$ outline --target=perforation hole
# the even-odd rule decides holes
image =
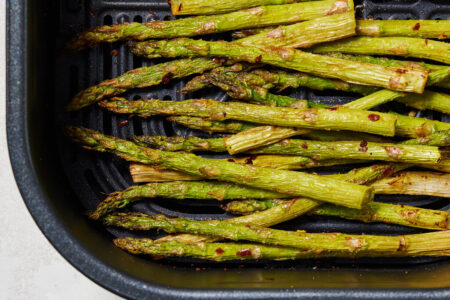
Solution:
[[[84,175],[85,178],[87,183],[90,188],[98,197],[103,198],[106,191],[103,191],[103,190],[97,179],[97,177],[93,174],[92,170],[88,169],[89,170],[85,170]]]
[[[76,95],[79,91],[79,71],[77,66],[71,66],[69,70],[69,81],[70,95],[72,96]]]

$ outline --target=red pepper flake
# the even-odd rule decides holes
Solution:
[[[251,256],[252,254],[251,249],[243,249],[238,251],[237,250],[236,255],[241,256]]]
[[[224,64],[226,61],[226,59],[222,58],[214,58],[211,60],[215,63],[220,64]]]
[[[114,51],[113,49],[110,53],[111,56],[117,56],[118,55],[118,51],[114,49]]]
[[[413,26],[413,30],[419,30],[420,28],[420,23],[416,23],[414,27]]]
[[[394,167],[392,166],[390,166],[384,170],[383,175],[384,177],[388,177],[392,175],[394,170]]]
[[[163,84],[168,84],[173,78],[174,74],[170,72],[169,72],[163,76],[162,81]]]
[[[302,143],[301,147],[304,149],[308,149],[308,146],[306,142],[305,142],[303,143]]]
[[[128,125],[130,123],[128,122],[130,121],[127,120],[123,121],[118,124],[118,128],[123,128],[123,127]]]
[[[363,152],[367,152],[368,150],[368,146],[367,148],[368,142],[366,141],[361,141],[359,151]]]
[[[232,158],[227,159],[228,162],[234,162],[236,161]]]
[[[425,44],[428,45],[428,39],[425,39]]]
[[[220,255],[224,253],[225,252],[222,248],[218,248],[214,251],[219,255]]]
[[[197,267],[196,266],[195,271],[199,272],[201,270],[200,267]]]
[[[178,11],[181,11],[182,7],[182,2],[178,7]]]
[[[375,114],[371,114],[368,116],[369,120],[374,121],[374,122],[380,120],[380,115]]]
[[[248,164],[253,164],[253,161],[258,157],[254,155],[246,159],[245,163]]]
[[[327,107],[328,110],[334,111],[338,109],[340,107],[336,105],[337,106]]]
[[[449,38],[448,37],[448,36],[443,34],[439,35],[438,38],[440,40]]]
[[[262,55],[260,55],[255,58],[255,63],[260,63],[262,59]]]

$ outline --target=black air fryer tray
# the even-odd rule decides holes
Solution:
[[[170,259],[155,261],[142,257],[134,257],[114,247],[110,241],[115,237],[129,235],[131,233],[115,229],[105,229],[87,220],[83,212],[94,208],[108,193],[126,188],[132,184],[127,163],[111,155],[85,151],[65,139],[60,133],[60,124],[80,125],[123,138],[137,134],[155,134],[188,136],[204,134],[170,123],[161,118],[140,119],[108,114],[95,105],[69,115],[62,110],[73,95],[80,90],[138,67],[159,63],[164,60],[149,60],[133,57],[122,43],[104,45],[76,55],[63,54],[62,49],[65,42],[78,32],[90,27],[126,22],[171,19],[169,6],[164,0],[152,1],[89,0],[33,1],[8,0],[8,96],[7,117],[9,148],[16,179],[28,208],[44,233],[58,250],[78,269],[92,279],[112,291],[131,298],[171,297],[188,298],[300,298],[304,299],[349,298],[380,299],[394,297],[402,299],[450,298],[450,265],[448,260],[439,258],[389,259],[329,259],[282,262],[215,263],[184,259]],[[381,19],[450,19],[450,2],[446,0],[408,0],[400,1],[366,0],[359,2],[358,17]],[[395,234],[418,233],[418,229],[380,224],[364,224],[332,218],[303,217],[276,227],[284,229],[304,229],[311,232],[336,231],[351,233]],[[199,219],[210,218],[223,219],[230,218],[215,203],[190,201],[154,200],[135,204],[129,208],[151,214],[155,213]],[[171,84],[127,92],[124,96],[131,99],[146,98],[182,100],[185,96],[178,92],[187,80],[174,80]],[[357,97],[333,91],[320,92],[303,89],[291,91],[291,96],[329,104],[345,103]],[[389,196],[376,199],[436,209],[449,210],[448,200],[432,197]],[[215,88],[186,96],[227,100],[227,96]],[[419,116],[450,122],[450,116],[424,110]],[[398,104],[389,104],[389,108],[404,113],[410,111]],[[328,168],[326,172],[341,172],[349,169],[342,168]],[[229,33],[212,37],[229,40]],[[126,120],[130,121],[128,125],[120,128],[119,123]]]

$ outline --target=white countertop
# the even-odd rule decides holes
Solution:
[[[55,250],[40,231],[32,219],[26,208],[17,188],[11,169],[7,148],[5,122],[5,97],[6,93],[5,84],[5,1],[0,1],[0,28],[4,29],[0,33],[0,149],[0,198],[1,202],[0,217],[0,299],[33,299],[94,299],[98,300],[107,299],[121,299],[92,282],[73,267]]]

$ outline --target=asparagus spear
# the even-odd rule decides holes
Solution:
[[[334,159],[319,161],[307,157],[297,156],[262,155],[254,155],[256,156],[238,158],[226,159],[230,161],[243,164],[248,164],[259,167],[272,168],[283,170],[297,170],[328,166],[343,165],[365,163],[369,162],[364,160],[342,159]],[[130,172],[134,183],[182,181],[201,180],[201,177],[186,174],[182,172],[170,170],[156,166],[155,166],[134,163],[130,165]]]
[[[200,87],[198,84],[199,80],[207,82],[222,89],[232,98],[239,99],[277,106],[288,106],[295,105],[300,101],[303,106],[303,100],[299,100],[291,97],[275,95],[268,92],[270,88],[274,87],[274,84],[267,84],[267,81],[261,77],[253,73],[241,73],[221,71],[216,71],[203,75],[194,81],[193,84],[187,86],[186,92],[191,89]],[[422,95],[413,94],[409,94],[388,90],[378,90],[377,88],[355,85],[351,85],[353,91],[364,93],[373,90],[375,92],[350,103],[353,109],[367,109],[395,100],[399,101],[409,106],[419,109],[430,109],[446,113],[450,113],[450,96],[446,94],[430,91],[425,91]],[[439,70],[432,72],[434,79],[439,79],[439,82],[450,75],[450,68],[444,68]],[[346,90],[350,85],[343,85],[335,84],[340,82],[333,81],[331,85],[324,85],[328,87]],[[310,102],[306,104],[310,107],[324,107],[327,105]],[[322,83],[332,80],[325,79],[315,82],[321,84],[316,87],[323,89]],[[316,88],[314,84],[310,84],[309,88]],[[297,76],[293,76],[295,81]],[[270,79],[270,75],[266,76]]]
[[[403,172],[393,176],[392,178],[387,178],[376,181],[371,185],[375,190],[376,193],[381,194],[397,194],[420,195],[438,196],[450,198],[450,174],[445,174],[434,172],[426,172],[411,171],[407,172]]]
[[[256,86],[267,89],[276,87],[282,90],[288,88],[306,87],[316,90],[339,90],[358,93],[366,95],[375,92],[379,88],[363,85],[351,84],[340,80],[317,77],[304,73],[296,72],[272,71],[261,69],[257,69],[250,72],[234,72],[227,69],[218,67],[208,73],[198,76],[189,81],[182,90],[183,93],[193,92],[208,87],[212,84],[219,83],[225,86],[230,90],[239,88],[238,83],[244,83],[248,86],[255,88]]]
[[[305,157],[297,156],[262,155],[261,155],[249,157],[238,158],[240,159],[232,158],[234,162],[254,165],[259,167],[272,168],[283,170],[298,170],[302,169],[329,166],[367,163],[368,161],[363,160],[341,159],[335,159],[320,161]],[[139,164],[130,164],[130,172],[134,183],[162,182],[179,181],[191,181],[200,180],[201,177],[186,174],[182,172],[170,170],[162,167]],[[417,166],[424,168],[437,170],[443,172],[450,173],[450,159],[442,159],[439,163],[433,164],[417,164]]]
[[[262,0],[240,1],[230,1],[222,0],[218,1],[198,0],[171,0],[171,11],[173,15],[204,15],[224,13],[257,6],[276,5],[289,4],[299,2],[304,2],[307,0]],[[340,3],[336,1],[335,6],[337,10],[340,6]],[[347,2],[345,1],[341,5],[345,7],[347,6]]]
[[[346,13],[331,15],[291,25],[281,26],[272,30],[258,34],[236,41],[238,44],[246,46],[255,46],[259,47],[264,46],[285,47],[306,48],[319,43],[336,40],[355,35],[356,22],[353,10],[346,12]]]
[[[429,38],[438,39],[448,39],[450,30],[450,20],[356,20],[356,34],[362,36],[372,36],[377,37],[384,36],[407,37]],[[245,29],[236,31],[232,33],[233,38],[245,38],[263,32],[267,32],[273,29],[273,27],[266,27],[264,28],[257,28]]]
[[[263,63],[304,72],[323,77],[335,78],[354,83],[378,86],[399,91],[422,93],[427,80],[427,72],[415,69],[401,69],[350,61],[333,57],[317,55],[290,48],[267,47],[263,48],[251,47],[223,41],[207,41],[179,38],[174,40],[153,41],[130,43],[130,50],[135,54],[149,58],[189,56],[189,57],[204,56],[223,57],[239,61],[246,61],[252,63]]]
[[[243,122],[231,120],[219,121],[212,120],[207,118],[203,118],[186,116],[173,116],[167,118],[168,121],[172,121],[176,123],[180,124],[192,129],[199,130],[212,134],[213,133],[236,133],[250,129],[259,126],[253,123]]]
[[[304,130],[300,131],[296,128],[288,127],[261,126],[247,129],[227,138],[226,142],[226,146],[230,154],[234,154],[277,142],[281,140],[301,134],[305,134]],[[395,134],[398,136],[412,138],[425,137],[438,131],[450,130],[450,124],[443,122],[421,118],[410,117],[401,115],[397,115],[398,118],[395,127]],[[360,105],[361,101],[356,100],[356,104]]]
[[[72,140],[81,144],[84,148],[104,152],[112,152],[127,160],[148,164],[158,165],[205,178],[237,183],[259,188],[271,190],[296,196],[307,195],[314,199],[332,201],[337,204],[357,208],[361,207],[373,199],[373,193],[371,188],[343,182],[339,180],[299,172],[256,167],[234,163],[217,159],[202,158],[191,154],[176,152],[169,152],[139,147],[135,143],[104,135],[95,131],[83,128],[67,126],[64,131]],[[333,199],[329,199],[331,194]]]
[[[374,143],[365,141],[351,142],[340,141],[338,142],[325,142],[304,140],[293,139],[251,150],[250,153],[257,154],[299,155],[313,158],[317,160],[329,159],[350,158],[365,160],[373,160],[392,161],[410,163],[421,163],[430,164],[437,163],[441,158],[438,147],[426,146],[415,146],[415,148],[408,148],[408,145],[386,144]]]
[[[194,136],[189,136],[188,138],[184,138],[179,136],[170,137],[164,136],[150,136],[145,135],[141,136],[133,136],[132,139],[136,144],[142,147],[148,147],[157,149],[165,151],[180,151],[191,152],[202,151],[221,152],[225,152],[226,150],[224,143],[224,138],[209,138],[207,139]]]
[[[176,182],[154,183],[149,183],[145,185],[133,186],[123,191],[111,193],[107,198],[98,205],[95,211],[90,214],[90,218],[96,220],[113,211],[124,207],[133,202],[141,200],[143,198],[161,198],[184,199],[220,200],[233,199],[260,199],[281,198],[290,197],[288,195],[270,191],[247,187],[235,184],[217,182],[191,181],[189,182]]]
[[[443,113],[450,114],[450,95],[448,94],[440,93],[432,91],[426,91],[421,95],[411,94],[403,98],[395,99],[398,101],[408,106],[415,108],[419,110],[423,110],[428,109],[438,111]]]
[[[358,20],[356,29],[358,35],[365,36],[372,36],[376,37],[385,36],[392,36],[415,37],[424,38],[447,39],[450,32],[450,20]]]
[[[311,157],[316,160],[339,159],[347,159],[374,160],[403,162],[414,163],[436,163],[442,158],[437,147],[418,145],[398,145],[390,143],[375,143],[364,141],[350,141],[326,142],[296,139],[292,139],[248,151],[252,154],[294,155],[298,156]],[[179,137],[168,138],[159,136],[154,137],[148,136],[134,138],[135,142],[144,147],[148,146],[166,151],[205,151],[222,152],[226,151],[224,143],[226,139],[222,138],[203,139],[196,137],[190,137],[186,139]]]
[[[186,138],[178,136],[169,137],[159,135],[153,136],[143,135],[141,136],[132,136],[132,140],[139,145],[145,147],[149,147],[165,151],[178,151],[193,152],[202,151],[223,152],[227,151],[224,144],[226,137],[222,138],[201,138],[194,136],[190,136]],[[325,141],[359,141],[364,140],[369,142],[382,143],[391,143],[393,142],[377,136],[368,134],[343,131],[334,132],[317,130],[303,135],[302,136],[310,140]],[[428,140],[424,139],[421,140],[415,139],[403,142],[406,144],[411,145],[445,146],[447,141],[450,137],[448,132],[440,132],[435,135],[430,135]]]
[[[136,114],[142,117],[148,117],[154,115],[180,115],[202,117],[207,117],[218,120],[232,119],[266,124],[319,129],[350,130],[376,134],[387,136],[393,136],[395,132],[396,116],[382,113],[348,109],[344,108],[320,109],[298,109],[278,107],[272,107],[234,102],[225,103],[212,100],[203,99],[179,101],[176,102],[172,101],[150,100],[145,99],[133,101],[128,101],[121,98],[115,98],[98,103],[103,107],[115,113],[130,114]]]
[[[263,245],[259,244],[225,243],[204,243],[192,244],[174,241],[164,242],[153,241],[149,239],[125,238],[118,238],[114,240],[116,246],[133,254],[142,254],[153,255],[159,257],[191,257],[216,261],[265,259],[274,260],[289,260],[328,257],[384,257],[393,256],[397,257],[418,256],[448,256],[448,232],[432,232],[423,234],[407,235],[400,238],[406,242],[401,251],[394,254],[386,253],[364,253],[359,252],[350,254],[344,254],[331,251],[314,251],[312,250],[300,251],[294,248]]]
[[[376,202],[370,202],[367,206],[360,210],[346,208],[328,204],[324,204],[308,213],[311,215],[317,215],[337,217],[345,219],[361,221],[367,223],[379,222],[426,229],[433,230],[446,230],[450,229],[450,212],[446,211],[441,211],[416,207]],[[270,209],[289,200],[274,199],[276,200],[253,200],[231,201],[222,206],[225,211],[235,214],[249,214]]]
[[[375,57],[363,55],[352,55],[335,52],[326,55],[349,60],[381,65],[385,66],[407,68],[417,68],[429,71],[429,77],[427,83],[428,86],[434,86],[434,85],[445,88],[450,88],[450,79],[448,75],[450,72],[450,67],[441,65],[430,64],[422,62],[412,61],[406,61],[398,60],[382,57]],[[444,70],[448,72],[442,71]]]
[[[410,145],[426,145],[433,146],[446,147],[450,146],[450,130],[445,130],[447,131],[439,131],[425,137],[414,139],[412,139],[401,142],[401,144]]]
[[[193,59],[182,59],[159,64],[152,66],[139,68],[128,72],[114,79],[106,80],[95,86],[87,88],[76,95],[66,109],[70,111],[77,110],[90,105],[105,98],[123,93],[129,89],[136,88],[141,88],[160,84],[161,82],[166,83],[173,78],[182,78],[193,74],[200,73],[221,65],[210,59],[200,58]]]
[[[260,212],[245,216],[225,220],[229,222],[237,224],[252,224],[256,226],[268,227],[296,218],[313,209],[318,207],[322,203],[306,198],[295,198],[273,208]],[[355,170],[343,175],[341,179],[359,184],[366,184],[375,180],[392,174],[401,170],[405,169],[408,165],[394,164],[395,165],[389,164],[385,165],[376,165]],[[210,242],[216,241],[218,239],[212,237],[187,234],[181,234],[183,235],[168,236],[158,239],[158,241],[177,241],[189,243]]]
[[[164,38],[183,37],[216,33],[245,28],[260,27],[282,24],[289,24],[312,19],[331,14],[344,12],[353,9],[347,1],[337,0],[328,0],[324,1],[317,1],[309,3],[298,3],[282,5],[266,6],[255,7],[250,9],[242,10],[220,15],[195,17],[166,21],[152,21],[144,23],[138,23],[134,22],[130,23],[118,24],[111,26],[104,26],[88,30],[80,34],[67,44],[67,48],[71,50],[77,51],[96,46],[100,43],[105,42],[114,42],[127,39],[140,40],[159,38]],[[334,9],[338,4],[341,8],[338,10]]]
[[[317,53],[338,52],[358,54],[391,55],[398,56],[413,57],[432,60],[448,64],[450,64],[450,47],[448,43],[437,41],[417,38],[405,37],[355,37],[340,41],[330,42],[326,44],[315,46],[311,49],[312,52]]]
[[[136,163],[132,163],[130,166],[130,172],[134,183],[153,183],[179,181],[195,181],[202,180],[202,177],[188,174],[178,171],[176,171],[158,166],[147,165],[143,164]]]
[[[232,72],[226,73],[211,72],[202,76],[207,82],[222,89],[231,97],[235,99],[239,99],[274,106],[281,106],[299,108],[305,108],[309,107],[308,101],[294,98],[286,96],[269,93],[267,88],[261,87],[248,82],[242,82],[236,78],[237,73]],[[257,80],[259,76],[252,74],[246,77],[252,77]],[[192,84],[186,87],[189,89],[192,88]],[[187,89],[182,92],[188,91]]]
[[[355,253],[362,255],[368,255],[374,253],[396,255],[402,256],[403,249],[406,245],[406,240],[404,236],[351,235],[339,233],[313,233],[286,231],[248,225],[232,224],[224,221],[212,220],[196,221],[183,218],[170,218],[160,215],[155,215],[151,216],[137,213],[119,214],[106,216],[103,220],[105,225],[123,228],[133,230],[149,230],[155,228],[171,233],[188,232],[186,233],[202,234],[237,241],[245,240],[264,244],[297,248],[302,250],[331,251],[349,255]]]

